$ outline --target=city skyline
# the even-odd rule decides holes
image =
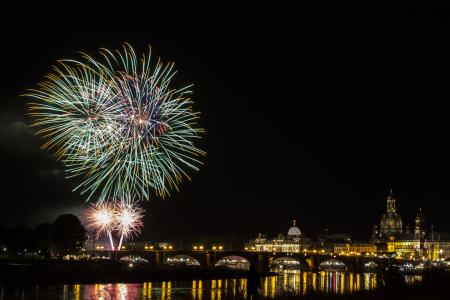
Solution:
[[[400,4],[389,12],[378,13],[365,7],[354,9],[339,7],[332,9],[311,8],[298,4],[275,6],[261,3],[258,7],[223,5],[178,7],[167,26],[165,15],[153,14],[151,20],[144,21],[145,9],[136,16],[121,16],[124,23],[131,24],[137,20],[135,30],[113,25],[110,30],[78,21],[80,13],[104,25],[111,16],[119,18],[114,3],[106,7],[94,3],[87,13],[83,4],[38,9],[31,4],[11,11],[20,11],[14,30],[6,31],[4,39],[10,46],[1,48],[8,77],[3,80],[2,109],[0,113],[0,152],[5,161],[1,187],[5,194],[0,215],[0,223],[7,227],[19,222],[33,226],[43,222],[52,222],[57,215],[68,212],[80,215],[87,197],[72,191],[79,181],[65,178],[65,166],[55,160],[51,151],[39,150],[44,142],[30,125],[26,104],[31,99],[19,96],[42,81],[59,59],[77,59],[78,51],[96,54],[99,48],[117,49],[126,41],[139,53],[145,52],[151,44],[153,57],[165,62],[174,62],[177,73],[173,80],[176,86],[194,85],[192,99],[200,113],[199,126],[206,129],[197,146],[207,152],[199,171],[188,172],[192,180],[184,179],[177,190],[170,190],[171,197],[150,197],[150,201],[139,202],[146,211],[140,240],[163,241],[187,236],[234,234],[248,240],[264,232],[272,237],[290,227],[294,218],[300,230],[312,238],[326,231],[350,233],[354,240],[369,240],[374,222],[379,225],[391,187],[397,200],[397,210],[402,216],[403,225],[412,224],[420,208],[437,231],[450,231],[444,212],[450,210],[448,185],[449,149],[447,140],[449,103],[447,90],[449,58],[442,18],[437,15],[420,15],[420,8],[411,4],[405,14]],[[4,19],[3,29],[11,25]],[[109,10],[116,12],[107,17]]]

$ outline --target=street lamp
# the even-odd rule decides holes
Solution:
[[[216,247],[214,245],[213,250],[216,250]]]
[[[203,246],[200,246],[200,250],[203,250]]]
[[[148,246],[145,246],[146,251],[148,248]]]
[[[248,250],[248,247],[245,247],[245,250]]]
[[[164,249],[167,249],[166,245],[165,247],[164,245]]]
[[[197,246],[194,246],[194,250],[197,250]]]
[[[221,246],[219,246],[219,250],[222,250],[223,247]]]
[[[169,249],[172,249],[172,246],[169,246]]]

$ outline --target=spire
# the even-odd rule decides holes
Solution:
[[[295,226],[295,224],[296,220],[293,220],[294,228]]]
[[[390,193],[388,197],[388,200],[393,200],[394,198],[393,194],[392,189],[390,189]]]

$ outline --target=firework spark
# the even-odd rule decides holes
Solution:
[[[184,97],[189,86],[177,90],[168,88],[174,73],[172,64],[164,66],[159,61],[151,73],[150,68],[150,60],[144,56],[139,60],[130,45],[125,45],[123,52],[114,53],[105,49],[101,52],[105,63],[98,62],[84,53],[85,62],[66,60],[60,61],[61,67],[54,67],[55,74],[47,75],[48,81],[40,83],[40,88],[27,95],[39,99],[38,103],[30,104],[31,116],[37,119],[34,125],[43,126],[38,132],[49,139],[42,148],[56,148],[56,155],[64,162],[68,169],[68,177],[84,175],[84,181],[77,189],[81,187],[81,193],[90,192],[89,199],[96,190],[100,188],[101,199],[124,197],[130,199],[136,195],[149,200],[150,189],[155,189],[157,194],[164,196],[169,193],[169,188],[176,188],[183,176],[189,178],[181,166],[186,166],[198,170],[197,165],[202,163],[194,157],[206,154],[194,146],[193,141],[204,129],[196,128],[198,113],[192,111],[190,106],[193,102]]]

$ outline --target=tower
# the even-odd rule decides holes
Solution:
[[[426,221],[425,217],[420,208],[420,210],[416,217],[415,224],[415,231],[414,229],[415,235],[414,248],[416,255],[416,257],[420,257],[424,255],[424,241],[426,234]]]
[[[420,212],[417,214],[415,222],[415,239],[424,239],[426,234],[426,219],[420,208]]]
[[[396,213],[396,209],[395,204],[396,206],[396,200],[394,198],[393,194],[392,189],[390,189],[390,193],[387,199],[387,212],[390,213]]]

